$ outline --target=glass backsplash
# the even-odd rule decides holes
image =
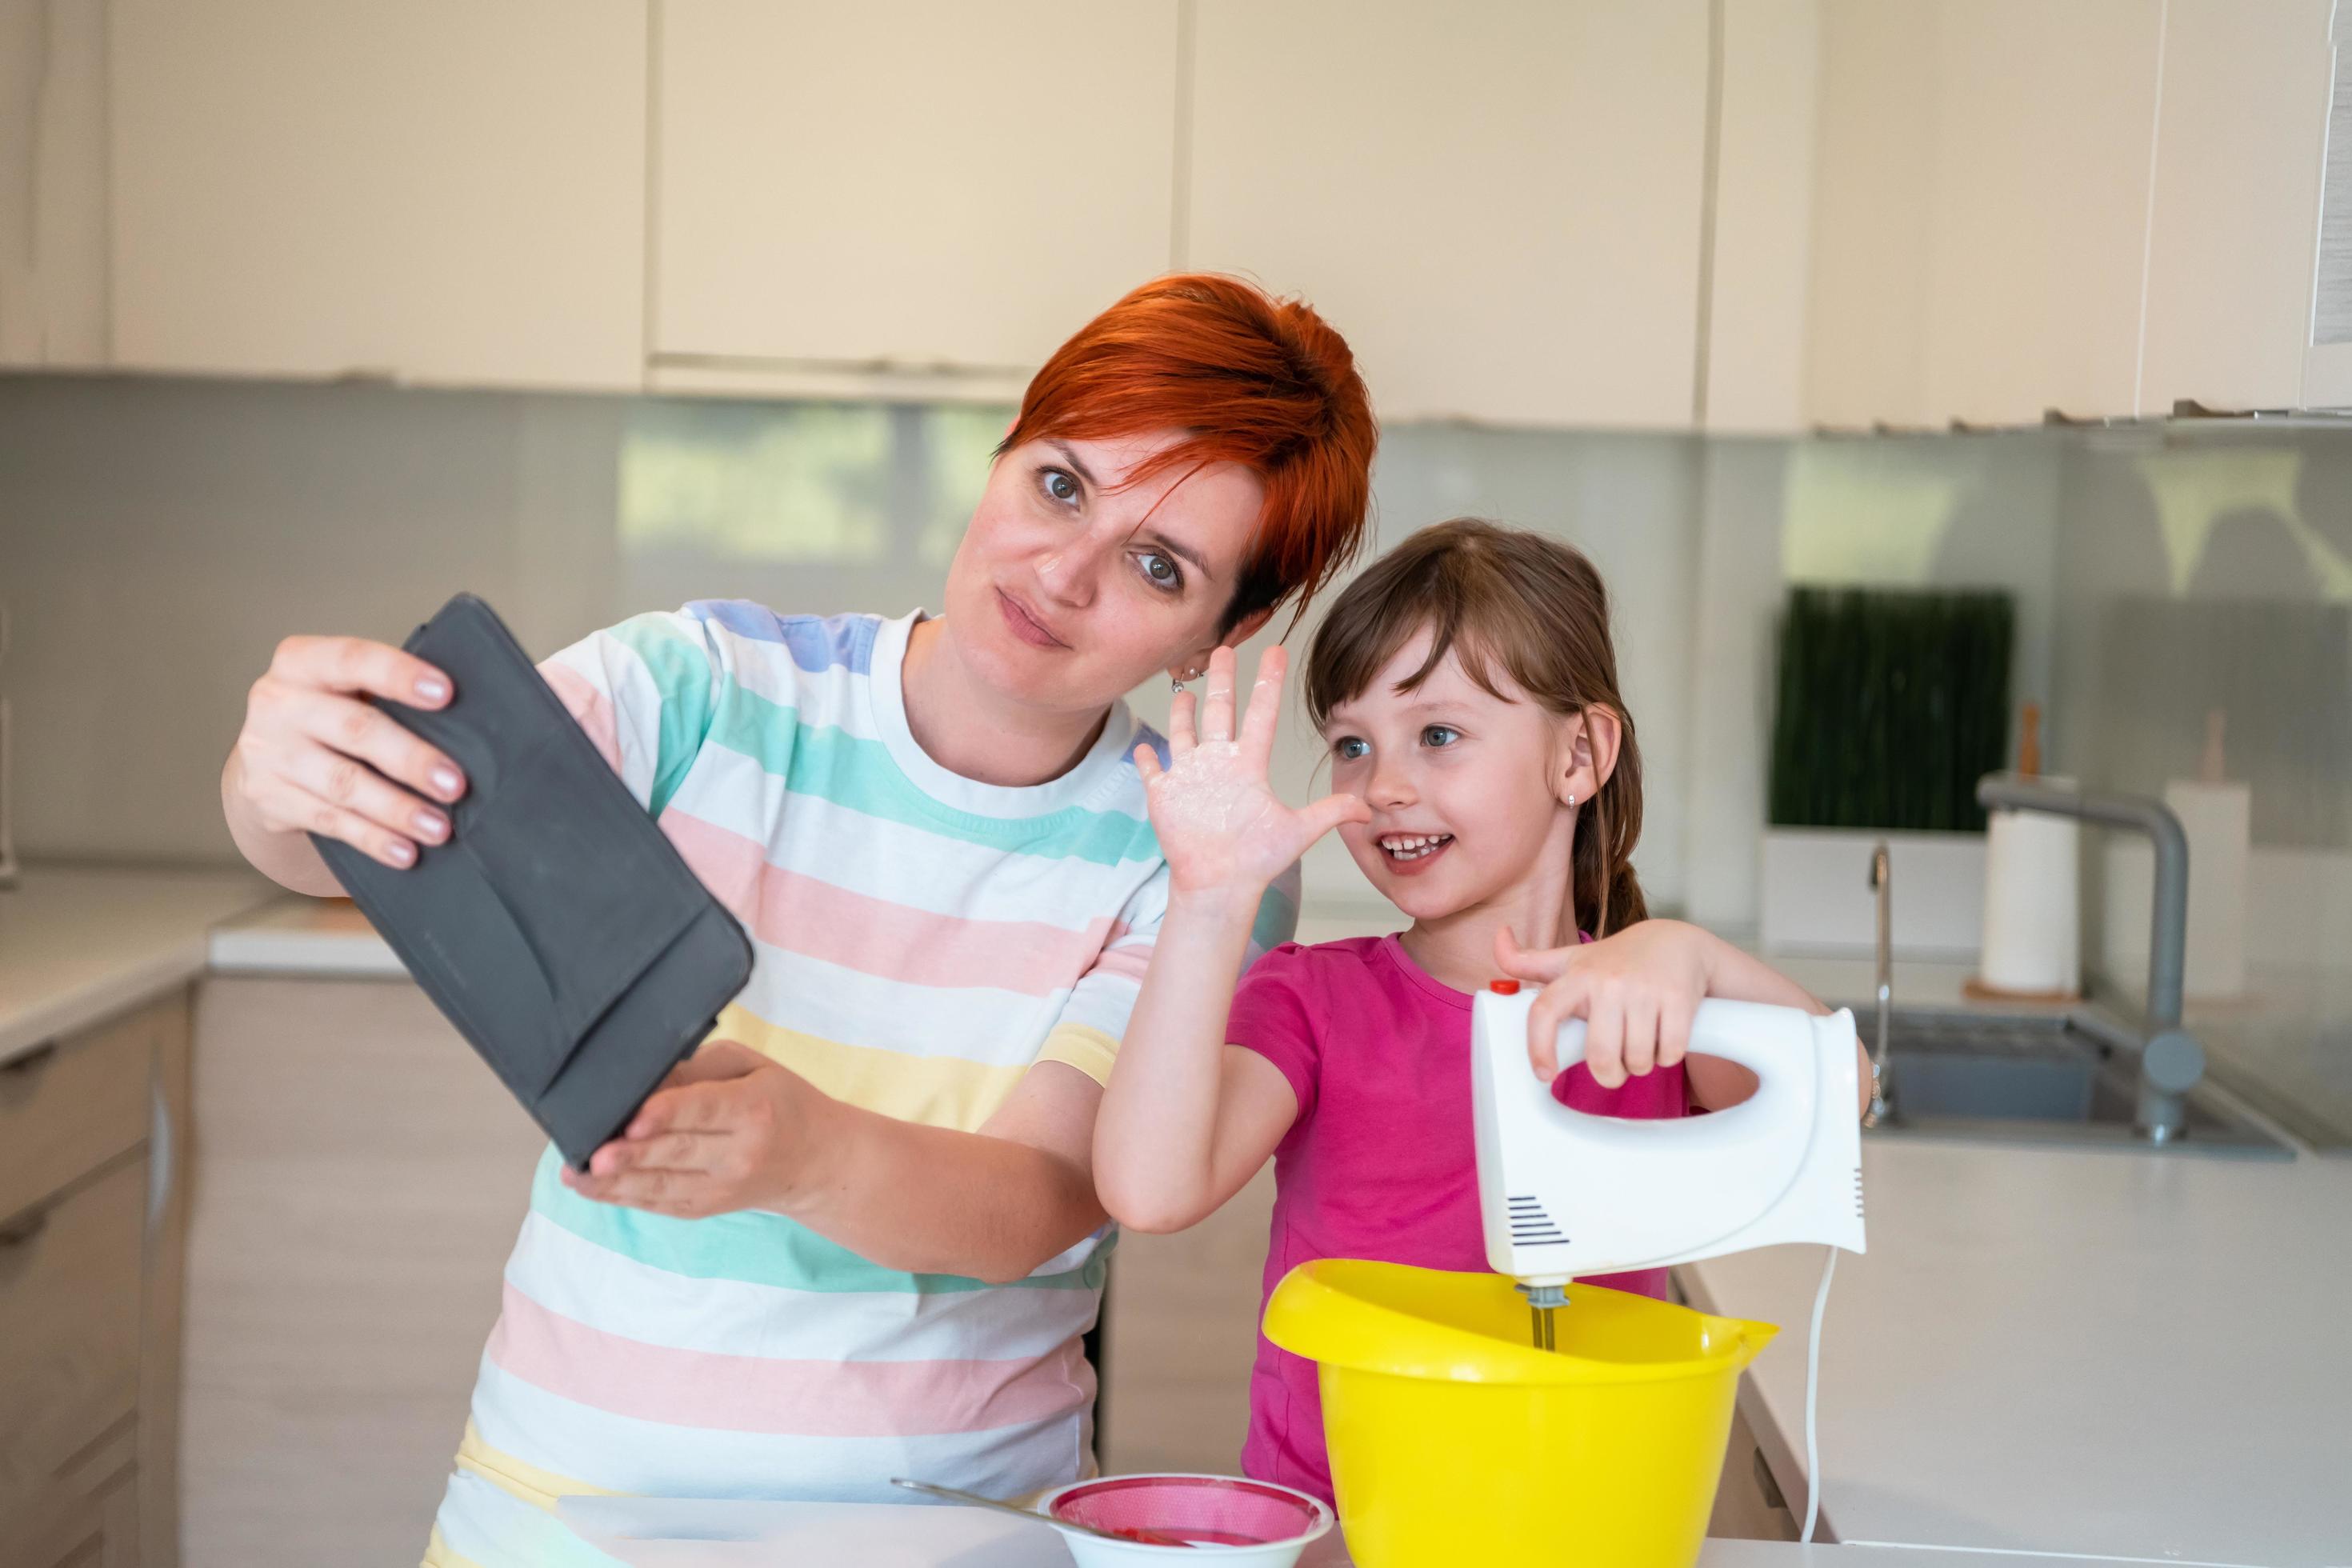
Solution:
[[[1774,630],[1792,584],[1997,589],[2016,606],[2012,692],[2043,707],[2048,766],[2097,787],[2153,795],[2198,771],[2211,713],[2224,714],[2226,772],[2252,792],[2248,997],[2204,1008],[2217,1054],[2260,1060],[2273,1106],[2352,1129],[2352,431],[2154,430],[1784,440],[1498,430],[1446,425],[1386,430],[1375,479],[1377,545],[1449,515],[1478,514],[1559,534],[1590,552],[1612,586],[1622,680],[1644,752],[1648,820],[1636,860],[1654,903],[1736,931],[1756,921]],[[15,614],[13,801],[19,845],[28,853],[158,859],[226,858],[214,782],[250,683],[285,632],[341,629],[395,638],[457,588],[483,593],[541,653],[633,610],[730,595],[814,612],[930,606],[1011,410],[959,406],[739,403],[110,378],[0,377],[0,595]],[[2086,955],[2129,984],[2146,952],[2130,848],[2085,842]],[[1335,841],[1308,862],[1309,901],[1375,926],[1385,915]],[[1291,726],[1277,780],[1295,797],[1321,786],[1318,746]],[[1133,695],[1147,720],[1165,718],[1164,682]]]

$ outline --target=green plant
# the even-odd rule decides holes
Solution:
[[[2008,595],[1987,591],[1946,592],[1800,587],[1791,590],[1780,629],[1769,790],[1769,820],[1776,826],[1921,830],[1982,830],[1986,816],[1973,797],[1979,777],[2005,764],[2015,610]]]

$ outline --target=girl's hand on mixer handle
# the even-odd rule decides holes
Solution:
[[[1648,919],[1595,942],[1536,951],[1521,950],[1507,927],[1496,934],[1496,961],[1504,973],[1543,986],[1530,1010],[1528,1045],[1531,1067],[1548,1083],[1564,1068],[1556,1053],[1559,1026],[1570,1019],[1583,1018],[1587,1025],[1584,1061],[1599,1086],[1615,1089],[1632,1078],[1683,1062],[1698,1002],[1709,993],[1711,947],[1717,939],[1684,922]]]
[[[438,804],[458,800],[467,785],[455,763],[362,699],[373,696],[416,708],[439,709],[451,700],[452,687],[446,674],[401,649],[358,637],[289,637],[278,645],[268,669],[250,688],[247,715],[223,782],[231,829],[252,827],[272,837],[312,833],[349,843],[389,867],[413,866],[420,841],[437,844],[448,836],[450,821]]]
[[[1369,821],[1370,812],[1355,795],[1335,794],[1294,811],[1270,790],[1267,776],[1282,698],[1286,653],[1277,645],[1263,653],[1249,703],[1236,731],[1234,650],[1220,647],[1212,657],[1196,721],[1194,699],[1189,690],[1177,695],[1171,707],[1169,741],[1172,765],[1163,769],[1150,747],[1139,746],[1133,756],[1147,790],[1150,816],[1177,895],[1222,893],[1255,897],[1319,837],[1342,823]]]

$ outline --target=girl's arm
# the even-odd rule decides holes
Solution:
[[[1261,1168],[1297,1117],[1297,1099],[1282,1074],[1256,1052],[1225,1043],[1234,978],[1242,971],[1257,899],[1236,893],[1173,894],[1095,1124],[1094,1160],[1096,1188],[1108,1213],[1129,1228],[1157,1234],[1186,1229],[1221,1206]]]
[[[1597,1082],[1611,1089],[1655,1068],[1683,1064],[1692,1100],[1705,1110],[1737,1104],[1755,1089],[1754,1075],[1738,1064],[1705,1055],[1686,1056],[1691,1024],[1698,1001],[1706,996],[1768,1003],[1826,1016],[1832,1009],[1765,963],[1700,928],[1680,921],[1645,920],[1594,943],[1535,952],[1519,950],[1507,930],[1498,934],[1496,952],[1504,973],[1544,984],[1544,991],[1529,1012],[1529,1052],[1536,1071],[1548,1079],[1559,1072],[1555,1043],[1559,1024],[1580,1016],[1588,1021],[1586,1060]],[[1871,1076],[1868,1052],[1856,1044],[1860,1064],[1858,1116],[1869,1104]]]
[[[1287,657],[1278,645],[1263,655],[1245,717],[1235,732],[1233,651],[1220,647],[1212,658],[1196,736],[1192,695],[1180,694],[1171,710],[1171,766],[1163,771],[1148,748],[1136,752],[1170,881],[1169,905],[1095,1125],[1094,1172],[1097,1192],[1110,1215],[1138,1230],[1181,1230],[1215,1210],[1260,1168],[1297,1114],[1297,1098],[1280,1072],[1256,1053],[1227,1045],[1227,1018],[1258,903],[1270,881],[1331,827],[1369,815],[1354,796],[1334,795],[1294,812],[1266,784]]]

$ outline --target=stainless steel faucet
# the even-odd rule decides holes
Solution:
[[[2175,814],[2162,802],[2147,797],[2094,795],[2053,785],[2040,778],[1995,772],[1980,778],[1975,795],[1985,807],[2042,811],[2147,833],[2155,847],[2154,896],[2146,1012],[2147,1037],[2142,1046],[2135,1131],[2154,1143],[2169,1142],[2187,1131],[2186,1096],[2202,1078],[2206,1060],[2201,1047],[2180,1027],[2185,960],[2189,852],[2184,832]]]
[[[1875,846],[1871,860],[1870,885],[1876,894],[1876,1030],[1872,1055],[1872,1098],[1862,1121],[1865,1128],[1876,1126],[1893,1116],[1892,1083],[1887,1060],[1891,1026],[1892,956],[1891,931],[1891,850],[1884,839]]]

